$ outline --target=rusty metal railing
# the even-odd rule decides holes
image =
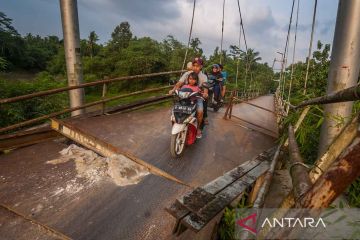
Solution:
[[[68,108],[32,119],[23,121],[6,127],[0,128],[0,133],[2,133],[10,131],[37,123],[47,119],[62,115],[62,114],[69,113],[81,109],[87,108],[93,106],[102,104],[103,112],[105,108],[105,103],[127,97],[132,96],[139,95],[145,93],[154,92],[167,89],[173,86],[166,86],[157,88],[153,88],[120,95],[114,97],[106,98],[105,97],[107,90],[107,84],[109,83],[121,81],[139,79],[160,76],[176,74],[184,72],[185,71],[180,70],[178,71],[172,71],[156,73],[138,75],[121,77],[115,78],[96,81],[88,83],[81,84],[76,86],[70,86],[47,90],[29,94],[8,98],[0,99],[0,104],[12,103],[29,99],[51,95],[75,89],[83,88],[100,85],[103,85],[102,94],[102,99],[98,101],[91,102],[77,107],[72,108]]]

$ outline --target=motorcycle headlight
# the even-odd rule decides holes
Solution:
[[[191,93],[192,92],[185,92],[179,91],[178,94],[179,98],[184,99],[189,97]]]

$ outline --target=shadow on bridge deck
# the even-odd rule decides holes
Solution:
[[[74,163],[70,161],[65,163],[54,165],[45,164],[45,162],[59,157],[59,151],[68,146],[61,142],[51,141],[24,148],[0,156],[0,203],[9,206],[25,215],[54,228],[74,239],[169,239],[175,221],[163,208],[170,205],[173,200],[191,189],[154,175],[148,175],[138,184],[124,187],[120,187],[107,180],[102,180],[92,184],[86,183],[84,179],[77,177]],[[223,112],[214,113],[209,110],[210,125],[206,128],[203,139],[187,149],[182,159],[171,159],[169,150],[170,138],[170,109],[163,109],[117,114],[72,120],[72,124],[103,140],[132,153],[136,156],[194,186],[203,185],[274,145],[275,139],[247,122],[254,123],[277,133],[276,115],[250,105],[239,104],[234,106],[233,115],[237,117],[230,120],[223,120]],[[24,224],[22,220],[6,211],[0,211],[0,239],[4,238],[28,239],[28,236],[43,236],[45,232],[34,225]],[[274,111],[274,102],[273,95],[259,97],[251,102]],[[54,235],[48,234],[46,238],[53,239]],[[242,117],[246,122],[237,119]],[[254,132],[251,128],[259,130]]]

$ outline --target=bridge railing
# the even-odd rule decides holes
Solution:
[[[43,97],[77,89],[101,85],[103,86],[103,99],[85,104],[81,106],[70,108],[63,109],[63,110],[44,115],[33,119],[23,121],[6,127],[0,128],[0,133],[11,131],[19,128],[35,124],[44,120],[58,116],[75,111],[80,109],[84,109],[89,107],[102,104],[102,112],[105,108],[105,103],[123,98],[167,89],[171,87],[171,85],[162,87],[147,89],[130,93],[122,94],[113,97],[105,98],[108,83],[140,79],[176,74],[184,72],[184,70],[172,71],[139,75],[119,77],[115,78],[95,81],[93,82],[85,83],[75,86],[71,86],[52,89],[47,90],[19,96],[8,98],[0,99],[0,105],[12,103],[22,101],[39,97]],[[145,104],[163,100],[167,97],[163,96],[158,97],[160,98],[150,99],[148,101],[141,102],[135,106],[141,104]],[[134,106],[130,104],[124,107],[130,108]]]
[[[324,154],[317,159],[313,166],[306,165],[300,153],[295,136],[295,133],[307,115],[312,105],[333,103],[360,100],[360,86],[353,87],[331,94],[305,101],[293,107],[290,103],[285,103],[279,99],[279,108],[283,110],[286,104],[290,110],[297,110],[304,108],[294,128],[290,124],[288,130],[288,139],[280,143],[274,156],[271,165],[278,168],[285,165],[287,166],[293,183],[293,188],[280,205],[271,217],[279,219],[285,217],[290,208],[304,208],[319,209],[326,208],[358,178],[360,177],[360,163],[359,159],[360,153],[360,136],[359,113],[346,125],[338,136],[332,143]],[[273,173],[271,168],[267,173],[270,177],[262,183],[257,195],[257,200],[253,207],[259,209],[263,206],[265,197],[269,188]],[[264,228],[256,235],[260,239],[280,239],[289,235],[289,231],[285,233],[282,229],[275,229]],[[288,163],[283,159],[279,161],[280,151],[284,152],[288,152],[289,158]]]

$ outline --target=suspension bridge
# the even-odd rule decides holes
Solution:
[[[282,56],[279,85],[275,94],[260,91],[252,86],[252,75],[251,64],[247,63],[245,75],[249,75],[247,89],[232,89],[227,92],[225,107],[218,112],[209,111],[210,125],[206,127],[203,138],[188,149],[182,159],[172,159],[169,151],[170,137],[170,109],[165,107],[152,109],[150,106],[171,100],[171,95],[157,93],[169,90],[173,86],[167,86],[137,91],[107,98],[107,93],[110,83],[170,75],[179,75],[183,70],[98,80],[90,83],[82,83],[78,25],[76,1],[60,0],[69,86],[0,100],[1,106],[68,91],[71,105],[66,109],[4,127],[0,129],[0,182],[0,239],[216,239],[216,230],[224,209],[249,192],[249,202],[254,209],[282,207],[275,216],[284,216],[289,208],[326,208],[360,175],[360,155],[358,115],[350,119],[352,102],[360,99],[360,91],[357,84],[360,64],[360,3],[355,0],[340,0],[328,84],[327,95],[308,100],[296,105],[290,103],[291,98],[300,0],[292,0],[288,31]],[[326,103],[319,156],[313,167],[304,164],[294,134],[307,116],[311,106]],[[83,104],[83,89],[92,86],[102,86],[102,99],[94,102]],[[284,117],[297,110],[300,114],[294,127],[289,126],[287,139],[279,139]],[[123,105],[108,107],[110,101],[151,92],[151,97]],[[285,73],[288,62],[291,29],[296,11],[292,61],[290,75]],[[317,5],[315,0],[312,29],[304,88],[306,93]],[[242,39],[248,49],[240,5],[237,0],[240,21],[239,36],[239,50]],[[350,118],[342,128],[334,127],[333,114]],[[264,228],[259,234],[259,238],[284,237]],[[191,39],[196,5],[194,0],[188,47]],[[223,6],[221,45],[222,50],[223,37],[225,0]],[[246,232],[240,237],[247,239],[250,232]],[[72,113],[71,117],[61,118],[65,113]],[[183,68],[188,58],[186,51]],[[236,82],[239,73],[237,65]],[[46,120],[45,124],[37,125]]]

